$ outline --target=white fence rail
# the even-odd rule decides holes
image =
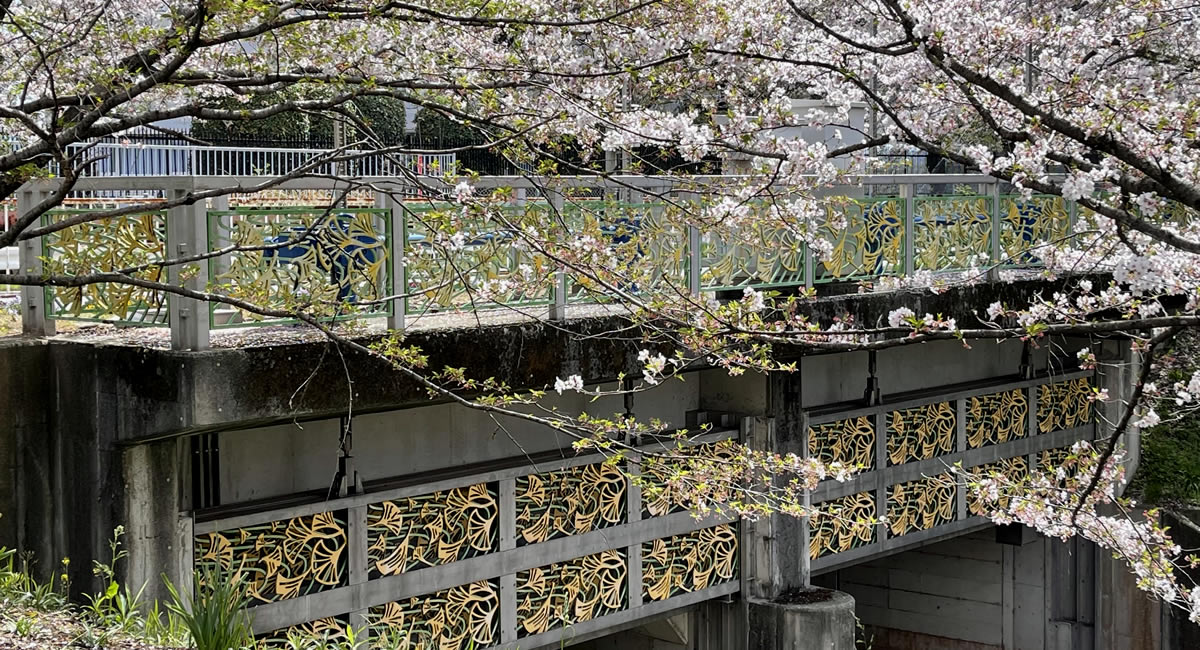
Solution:
[[[91,177],[202,176],[281,176],[289,174],[330,156],[330,149],[263,148],[105,143],[91,143],[70,146],[70,153],[85,163],[83,175]],[[339,162],[321,162],[308,172],[315,174],[337,174],[359,176],[401,176],[411,172],[421,175],[440,175],[454,168],[456,154],[386,154],[374,152],[348,151],[339,156]],[[52,172],[61,175],[61,170],[56,168]]]

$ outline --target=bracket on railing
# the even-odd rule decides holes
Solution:
[[[877,355],[876,351],[872,350],[868,352],[868,376],[866,386],[864,393],[864,404],[867,406],[875,406],[881,404],[881,392],[877,375]]]

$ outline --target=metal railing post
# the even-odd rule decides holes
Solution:
[[[171,293],[168,297],[172,348],[176,350],[204,350],[210,346],[210,316],[213,303]],[[169,209],[167,225],[167,248],[166,255],[168,259],[192,256],[208,250],[207,214],[203,203],[194,203]],[[207,290],[209,275],[207,262],[175,264],[168,267],[168,282],[173,285],[199,291]],[[175,201],[191,193],[191,189],[177,189],[166,194]]]
[[[561,265],[555,270],[551,296],[551,302],[548,316],[551,321],[561,321],[566,319],[567,293],[567,272]],[[568,223],[564,211],[565,203],[563,189],[550,191],[548,196],[551,212],[550,218],[561,219],[564,223]]]
[[[55,322],[49,313],[48,288],[24,285],[21,289],[22,327],[24,333],[39,336],[53,336],[56,332]],[[20,242],[18,250],[18,258],[20,273],[30,275],[40,275],[44,272],[43,263],[43,245],[42,238],[33,238]],[[21,191],[18,197],[17,211],[18,219],[22,218],[47,196],[47,192]]]
[[[988,280],[993,282],[999,280],[999,264],[1002,258],[1000,231],[1001,223],[1001,206],[1000,183],[999,179],[992,179],[990,190],[991,202],[989,237],[990,261],[988,275]]]
[[[913,276],[915,268],[914,204],[915,184],[911,183],[901,183],[898,188],[904,203],[903,228],[904,264],[904,276],[909,277]]]
[[[407,221],[403,206],[397,202],[390,192],[376,192],[376,206],[388,211],[384,218],[389,219],[391,236],[388,242],[388,252],[392,284],[390,291],[392,298],[386,325],[389,330],[402,331],[406,328],[406,319],[408,308],[408,296],[409,290],[406,266],[406,259],[408,239]]]

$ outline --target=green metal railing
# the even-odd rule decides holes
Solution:
[[[798,219],[785,202],[755,202],[739,208],[752,212],[747,219],[724,218],[712,211],[710,222],[694,220],[707,207],[681,189],[646,187],[646,195],[670,196],[669,200],[646,200],[636,192],[620,201],[565,198],[565,193],[545,192],[549,198],[526,198],[524,190],[513,192],[501,215],[433,201],[399,201],[380,196],[375,208],[206,209],[197,204],[73,225],[40,238],[40,256],[32,262],[43,271],[77,275],[139,267],[138,278],[175,282],[283,312],[301,309],[325,319],[387,318],[389,327],[404,328],[406,319],[428,314],[507,309],[526,311],[548,307],[551,318],[564,318],[566,305],[614,301],[612,288],[573,270],[573,262],[618,270],[616,290],[633,295],[690,294],[812,286],[926,272],[959,273],[995,267],[1028,267],[1042,264],[1042,247],[1059,245],[1069,237],[1077,217],[1075,206],[1059,197],[999,194],[997,184],[980,179],[974,187],[992,188],[990,193],[916,197],[915,181],[891,180],[896,196],[846,198],[828,203],[815,220]],[[176,326],[171,299],[182,309],[207,310],[207,318],[185,324],[204,330],[188,340],[206,342],[208,330],[290,322],[220,303],[201,304],[130,285],[98,284],[75,288],[47,288],[44,293],[46,318],[98,321],[124,325]],[[154,265],[169,254],[208,253],[202,263],[166,269]],[[60,223],[83,211],[59,210],[46,214],[42,224]],[[535,241],[555,241],[565,246],[551,256],[539,251]]]

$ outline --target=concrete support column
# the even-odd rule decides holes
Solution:
[[[770,600],[787,590],[807,587],[809,583],[808,529],[807,520],[788,515],[777,514],[746,523],[744,545],[746,551],[747,595]],[[793,453],[802,456],[807,454],[805,423],[801,406],[800,373],[781,373],[771,373],[768,380],[770,421],[756,420],[747,433],[747,444],[756,449],[783,454]]]
[[[854,599],[846,593],[822,589],[788,592],[787,598],[772,600],[751,599],[748,603],[749,650],[855,650],[855,628]]]
[[[122,453],[123,517],[126,533],[125,540],[129,553],[125,582],[133,592],[145,585],[145,602],[166,601],[169,597],[161,579],[164,574],[175,584],[180,593],[192,593],[193,520],[184,506],[183,492],[186,482],[186,456],[181,438],[127,447]]]

